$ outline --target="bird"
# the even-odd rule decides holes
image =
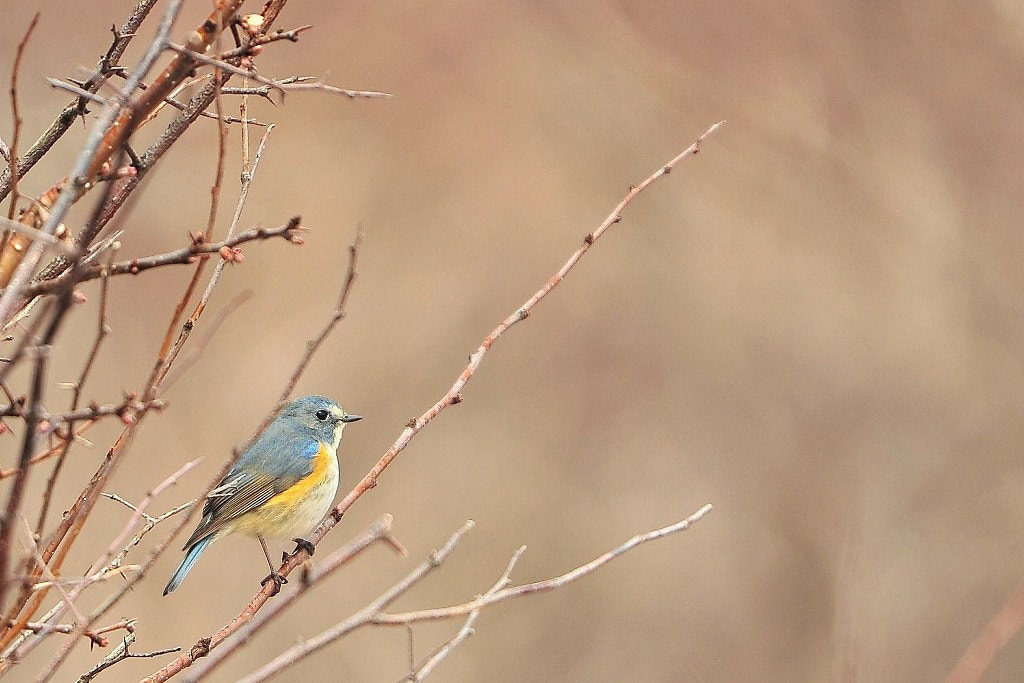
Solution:
[[[339,484],[339,469],[337,452],[345,426],[363,418],[348,413],[335,400],[319,395],[309,395],[288,403],[230,469],[206,500],[201,521],[184,546],[185,556],[162,592],[166,595],[177,589],[203,552],[215,541],[235,531],[254,536],[260,541],[272,573],[262,581],[274,580],[276,592],[285,581],[277,572],[268,550],[265,537],[293,537],[298,547],[313,555],[314,545],[304,538],[324,517],[333,503]]]

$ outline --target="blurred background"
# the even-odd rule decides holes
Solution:
[[[365,605],[472,517],[478,524],[447,564],[394,606],[403,610],[462,602],[489,587],[520,543],[529,546],[512,579],[523,583],[559,574],[642,532],[680,520],[708,501],[716,510],[691,531],[636,549],[578,584],[490,608],[435,678],[454,681],[935,680],[943,676],[1024,575],[1024,477],[1019,444],[1024,433],[1024,275],[1020,232],[1024,195],[1024,6],[1014,2],[779,3],[519,2],[292,2],[282,15],[281,26],[315,25],[298,43],[270,45],[257,62],[264,76],[315,75],[341,87],[388,91],[392,100],[354,101],[318,93],[290,94],[280,107],[253,100],[251,114],[276,125],[241,223],[278,226],[295,213],[312,229],[301,249],[278,241],[245,246],[246,263],[229,269],[197,334],[243,289],[254,292],[165,396],[170,409],[147,419],[110,488],[132,500],[197,455],[206,461],[151,508],[158,513],[197,495],[267,412],[305,346],[333,307],[358,223],[367,233],[348,316],[316,358],[297,393],[327,393],[367,419],[347,430],[342,450],[343,491],[364,474],[403,429],[447,390],[484,336],[547,280],[628,190],[722,118],[729,123],[672,174],[644,193],[553,294],[494,347],[458,404],[425,429],[320,547],[324,556],[387,511],[409,558],[377,547],[293,609],[218,671],[215,680],[232,680]],[[239,536],[211,548],[179,591],[165,599],[159,592],[181,555],[171,551],[110,616],[139,617],[137,652],[193,643],[237,615],[267,571],[258,543]],[[34,10],[43,12],[20,75],[25,148],[70,98],[46,86],[45,76],[81,78],[93,67],[133,4],[6,1],[0,35],[3,73]],[[121,224],[124,258],[176,249],[205,224],[216,159],[216,125],[200,120],[162,162]],[[106,403],[142,386],[191,269],[174,267],[111,283],[110,335],[86,395]],[[282,675],[281,680],[399,680],[408,667],[408,637],[402,628],[360,630]],[[70,320],[50,378],[55,383],[76,378],[95,331],[98,286]],[[57,511],[67,508],[117,433],[111,423],[92,430],[93,449],[77,447],[58,491]],[[81,571],[127,520],[127,509],[102,500],[64,574]],[[79,124],[21,184],[35,196],[68,170],[87,129]],[[239,129],[232,127],[219,234],[224,234],[237,193]],[[1024,678],[1024,640],[1017,636],[1001,654],[988,681]],[[456,622],[415,627],[414,654],[422,658],[459,628]],[[122,662],[104,678],[127,681],[159,668],[170,657]],[[105,654],[80,646],[63,672],[77,677]],[[207,2],[189,2],[174,34],[180,38],[208,12]],[[14,672],[26,680],[39,670],[55,640]],[[166,111],[133,142],[143,149],[171,118]],[[1,466],[11,466],[19,440],[0,438]],[[153,16],[128,55],[136,58],[156,29]],[[10,103],[0,97],[0,129],[10,142]],[[48,467],[30,479],[37,493]]]

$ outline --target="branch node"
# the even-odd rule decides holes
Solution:
[[[209,655],[212,639],[209,637],[203,637],[190,649],[189,656],[194,660]]]

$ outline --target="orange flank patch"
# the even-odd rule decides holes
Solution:
[[[279,506],[288,509],[302,504],[317,486],[325,481],[328,469],[334,456],[325,444],[321,443],[320,449],[312,459],[313,467],[311,474],[267,501],[266,506],[275,507]]]

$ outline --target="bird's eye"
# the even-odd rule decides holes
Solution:
[[[322,421],[326,421],[329,416],[329,412],[325,409],[321,409],[316,411],[315,415],[318,420]]]

